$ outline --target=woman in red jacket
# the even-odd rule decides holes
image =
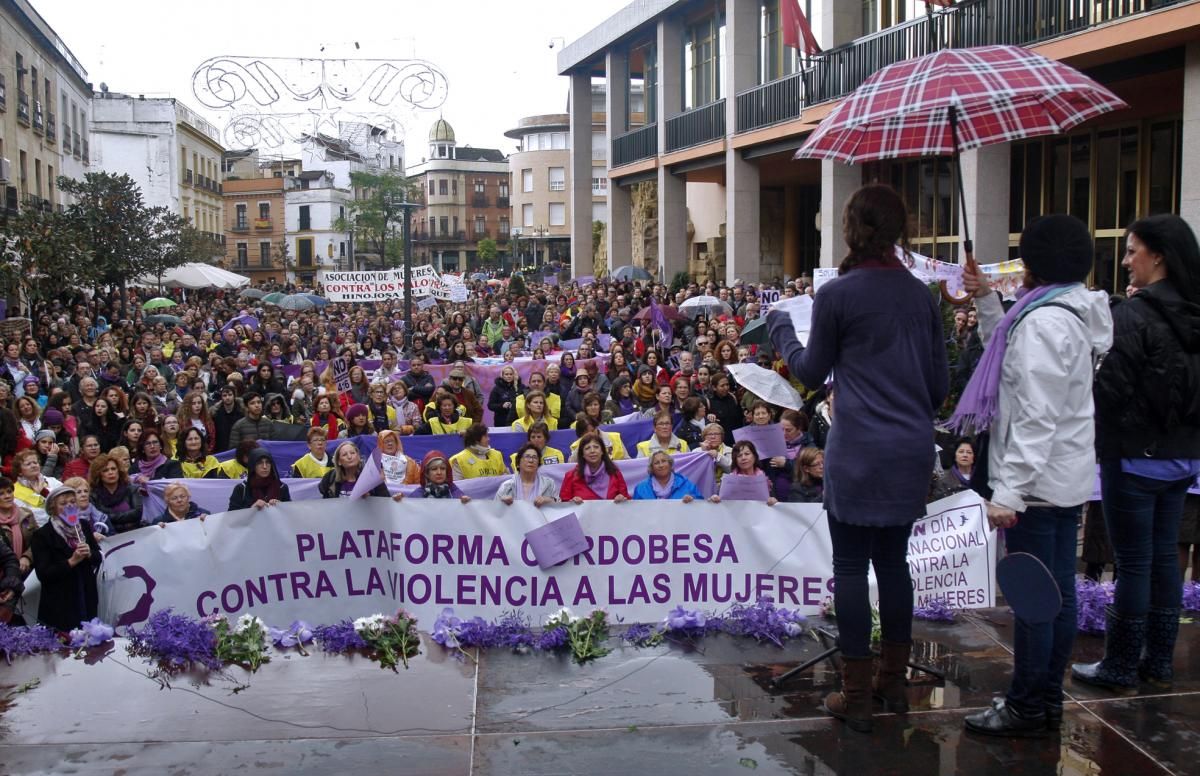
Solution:
[[[579,462],[575,470],[569,471],[564,478],[560,492],[561,500],[580,504],[588,500],[613,500],[616,504],[630,499],[625,480],[610,458],[606,446],[596,432],[589,432],[580,439],[579,450]]]

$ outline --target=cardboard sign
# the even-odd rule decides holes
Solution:
[[[349,375],[349,370],[350,366],[347,358],[343,356],[339,356],[332,360],[332,368],[337,390],[343,392],[351,390],[351,383]]]
[[[760,473],[756,475],[746,475],[726,474],[721,480],[719,495],[722,500],[766,502],[769,497],[769,488],[765,474]]]
[[[573,512],[526,533],[525,537],[541,569],[548,569],[572,558],[588,549],[588,543],[577,515]]]
[[[780,291],[776,289],[771,289],[767,290],[763,290],[759,292],[759,298],[761,309],[759,314],[765,316],[766,313],[770,311],[771,307],[779,301],[780,297]]]
[[[449,290],[449,299],[451,302],[460,303],[468,301],[469,295],[469,289],[464,285],[452,285]]]
[[[420,310],[424,310],[436,306],[437,301],[432,295],[419,300],[416,307]]]
[[[776,423],[763,426],[750,425],[734,430],[733,435],[736,441],[748,441],[753,444],[760,459],[767,459],[777,457],[786,457],[787,451],[786,442],[781,424]]]

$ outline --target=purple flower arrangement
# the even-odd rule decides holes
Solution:
[[[114,628],[104,623],[98,618],[93,618],[92,620],[81,623],[79,628],[71,630],[68,635],[69,640],[68,645],[71,649],[82,650],[98,646],[112,640],[114,635]]]
[[[52,629],[40,625],[15,627],[0,623],[0,651],[3,655],[6,663],[10,664],[13,657],[27,656],[58,651],[64,649],[64,644]]]
[[[913,614],[914,618],[931,621],[953,622],[957,619],[958,610],[951,606],[945,597],[932,597],[922,606],[914,607]]]
[[[1096,582],[1086,578],[1077,578],[1076,583],[1077,617],[1077,627],[1080,633],[1095,634],[1101,634],[1105,632],[1105,610],[1112,603],[1115,586],[1112,582]]]
[[[295,620],[287,630],[269,627],[267,631],[272,644],[278,649],[283,650],[295,647],[303,654],[307,654],[304,648],[305,644],[311,643],[314,639],[314,631],[309,624],[301,620]]]
[[[324,652],[335,654],[342,654],[366,648],[367,644],[358,633],[352,621],[344,620],[332,625],[320,626],[313,629],[313,635],[315,640]]]
[[[1189,611],[1200,611],[1200,582],[1187,582],[1183,584],[1182,608]]]
[[[129,628],[129,654],[152,659],[168,672],[181,671],[192,666],[202,666],[214,670],[222,667],[222,661],[216,656],[217,636],[210,623],[174,613],[170,607],[152,614],[142,629]]]
[[[775,606],[771,598],[760,598],[754,605],[734,604],[726,614],[719,618],[720,630],[731,635],[752,638],[760,642],[768,641],[780,647],[789,639],[802,635],[807,628],[807,619],[797,612]]]

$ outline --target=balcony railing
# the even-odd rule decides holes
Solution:
[[[458,242],[462,242],[466,240],[466,232],[462,230],[451,232],[437,232],[433,233],[425,231],[415,231],[412,233],[414,242],[431,242],[435,243]]]
[[[249,232],[249,222],[245,219],[239,219],[234,221],[231,227],[231,231],[238,232]]]
[[[510,201],[509,197],[505,196],[497,197],[496,204],[496,208],[506,209],[510,207]]]
[[[271,218],[258,218],[254,220],[254,228],[257,230],[268,230],[272,228]]]
[[[89,143],[87,139],[82,140],[82,160],[85,165],[89,163],[90,159],[89,154]]]
[[[0,111],[6,110],[6,87],[5,80],[2,74],[0,74]]]
[[[46,116],[45,135],[47,142],[52,143],[56,142],[57,127],[55,114],[51,112],[47,112]]]
[[[476,194],[472,198],[471,203],[472,207],[479,208],[484,208],[488,207],[488,200],[486,195]]]
[[[192,185],[193,181],[193,171],[189,169],[185,171],[184,177],[184,181],[185,185]]]
[[[693,146],[723,138],[726,131],[726,103],[724,98],[708,104],[685,112],[667,120],[666,129],[667,152]]]
[[[863,83],[871,74],[888,65],[945,48],[1003,44],[1028,46],[1128,17],[1182,3],[1186,0],[967,0],[961,0],[954,7],[929,16],[923,15],[817,55],[807,69],[741,92],[737,96],[737,132],[745,132],[798,118],[804,107],[844,97]]]
[[[81,138],[78,131],[72,131],[72,154],[78,159],[82,157],[82,145]]]
[[[616,167],[656,156],[658,152],[657,133],[657,124],[649,124],[617,136],[612,141],[612,165]]]
[[[40,101],[35,100],[33,104],[32,126],[34,131],[40,133],[44,130],[45,121],[44,120],[44,113],[42,105]]]
[[[30,122],[29,99],[28,94],[23,91],[18,91],[18,100],[17,113],[18,121],[28,126]]]

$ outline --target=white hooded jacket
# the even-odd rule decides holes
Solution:
[[[1054,304],[1036,307],[1011,329],[1000,380],[997,414],[991,426],[988,481],[994,491],[993,504],[1024,513],[1027,500],[1068,507],[1084,504],[1092,495],[1096,472],[1094,410],[1092,389],[1095,363],[1112,346],[1112,325],[1107,294],[1089,291],[1081,284],[1054,298]],[[976,300],[982,336],[986,344],[1005,313],[995,294]]]

